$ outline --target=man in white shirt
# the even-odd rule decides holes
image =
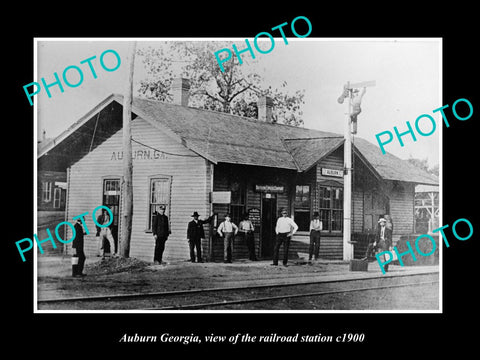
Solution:
[[[288,212],[284,209],[282,209],[281,214],[282,216],[278,218],[275,229],[277,236],[276,242],[274,248],[273,261],[272,265],[277,266],[278,264],[279,250],[281,245],[283,244],[284,252],[283,265],[287,267],[288,257],[288,253],[291,237],[298,229],[298,225],[289,217],[287,217]]]
[[[111,220],[108,212],[104,208],[101,215],[97,217],[97,224],[104,225],[103,227],[96,226],[97,232],[96,236],[98,237],[98,244],[100,253],[98,256],[102,255],[102,260],[106,259],[105,258],[105,251],[103,248],[104,238],[108,240],[110,249],[110,253],[112,257],[119,257],[115,251],[115,247],[114,240],[110,227],[113,221]],[[102,248],[103,249],[103,255],[101,252]]]
[[[225,220],[219,226],[217,230],[220,236],[224,237],[224,263],[232,263],[232,244],[234,237],[238,232],[238,228],[231,220],[230,214],[227,213],[225,216]]]

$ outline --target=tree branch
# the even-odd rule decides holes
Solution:
[[[252,85],[248,85],[248,86],[239,91],[231,96],[228,100],[229,102],[233,100],[234,98],[252,87],[250,86]]]
[[[224,100],[220,98],[220,99],[215,96],[210,94],[206,91],[205,90],[205,95],[216,101],[217,101],[223,104],[224,102]]]

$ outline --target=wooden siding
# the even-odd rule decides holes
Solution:
[[[338,260],[343,258],[343,246],[342,242],[343,238],[342,236],[334,236],[322,233],[320,241],[320,247],[319,256],[321,259]],[[292,237],[289,250],[289,259],[301,258],[308,259],[309,251],[310,238],[309,234],[301,234],[297,233]],[[280,251],[279,259],[283,259],[283,246]]]
[[[415,196],[414,184],[389,181],[387,184],[388,192],[390,199],[390,211],[394,227],[393,236],[395,242],[400,239],[400,236],[414,233],[414,194]]]
[[[67,176],[66,172],[54,171],[43,170],[39,170],[37,174],[37,209],[40,211],[51,211],[55,212],[60,211],[65,211],[66,191],[55,183],[60,182],[65,183],[67,180]],[[50,198],[48,201],[44,201],[43,196],[43,183],[47,181],[50,185]],[[55,208],[55,193],[56,189],[60,191],[60,195],[59,202]],[[41,220],[39,217],[39,221]]]
[[[319,198],[318,187],[323,185],[334,185],[343,186],[343,177],[335,177],[322,175],[322,168],[333,169],[343,171],[343,145],[319,161],[314,168],[316,172],[316,185],[314,189],[312,200],[313,211],[319,211]],[[343,240],[342,233],[334,232],[322,231],[320,245],[320,258],[337,260],[343,258]],[[292,238],[291,249],[294,253],[304,253],[308,254],[310,237],[308,232],[301,232],[303,233],[298,233]]]
[[[344,166],[343,157],[343,145],[318,162],[316,166],[317,170],[317,182],[320,183],[324,181],[335,181],[343,184],[343,177],[335,177],[322,175],[321,168],[325,168],[338,170],[343,171]]]
[[[291,209],[290,195],[292,190],[292,183],[296,173],[292,171],[251,166],[225,164],[221,163],[215,167],[213,186],[213,191],[229,191],[231,182],[236,181],[244,183],[245,187],[245,206],[244,211],[254,208],[261,209],[262,192],[255,191],[255,185],[259,184],[278,185],[284,185],[284,192],[275,194],[277,205],[277,217],[281,208]],[[234,239],[233,248],[233,259],[237,259],[248,258],[248,251],[242,237],[238,236]],[[212,261],[223,261],[223,239],[215,235],[213,242],[213,256]],[[224,214],[230,210],[230,204],[213,204],[213,211],[218,214],[218,224],[224,220]],[[257,226],[254,233],[255,241],[255,250],[258,257],[260,254],[260,249],[261,245],[260,241],[261,227]],[[240,221],[236,221],[237,226]]]
[[[394,224],[394,228],[393,237],[394,243],[403,235],[409,234],[413,233],[414,219],[414,184],[394,181],[382,181],[376,178],[357,156],[354,157],[354,173],[352,197],[352,232],[357,233],[364,232],[364,192],[378,192],[384,194],[389,200],[390,216],[391,214]],[[343,170],[343,147],[340,147],[329,155],[317,163],[316,167],[317,171],[317,184],[324,182],[334,181],[343,184],[343,178],[328,177],[321,174],[321,167]],[[343,256],[342,243],[343,239],[341,235],[328,234],[322,234],[320,253],[320,257],[331,259],[341,259]],[[305,249],[304,245],[308,244],[309,239],[307,234],[299,234],[292,239],[291,249],[298,252]],[[313,202],[313,210],[318,209],[318,195],[315,191]]]
[[[315,185],[319,175],[322,180],[336,180],[343,184],[343,179],[321,176],[319,167],[315,167],[306,173],[302,174],[274,169],[224,164],[220,164],[215,167],[214,183],[213,187],[214,191],[230,191],[229,182],[233,180],[246,182],[246,210],[253,208],[261,209],[262,193],[255,191],[255,184],[285,185],[285,192],[275,194],[277,201],[277,217],[281,208],[287,208],[293,216],[293,198],[296,184],[312,184],[312,210],[318,209],[318,204]],[[320,249],[320,257],[327,259],[341,259],[343,255],[342,235],[325,233],[322,237]],[[289,255],[291,259],[308,256],[309,246],[309,232],[298,232],[291,240]],[[337,169],[342,169],[342,152],[336,151],[324,159],[320,164],[326,167]],[[233,259],[248,258],[248,251],[241,237],[236,237],[233,246]],[[214,236],[213,243],[213,261],[223,261],[223,239]],[[224,215],[229,209],[229,204],[214,204],[213,208],[215,212],[219,214],[219,224],[223,219]],[[255,229],[255,245],[257,257],[259,255],[261,246],[260,240],[261,229]],[[283,246],[280,250],[280,259],[283,255]]]
[[[364,203],[363,192],[353,191],[352,194],[352,232],[363,232],[364,212]]]
[[[186,237],[187,224],[191,219],[191,215],[194,210],[206,216],[210,212],[208,194],[210,190],[209,163],[140,118],[136,118],[132,123],[132,139],[154,148],[170,153],[190,156],[176,156],[157,152],[133,141],[133,189],[134,197],[130,256],[153,261],[154,241],[152,234],[148,230],[150,179],[156,176],[166,176],[171,178],[170,206],[168,213],[172,233],[167,241],[164,256],[165,261],[189,258],[189,249]],[[68,218],[87,212],[91,213],[93,209],[102,204],[103,178],[122,178],[122,168],[121,152],[122,144],[122,131],[120,130],[77,162],[71,166],[69,179]],[[94,256],[97,251],[96,229],[90,214],[85,219],[90,234],[86,236],[85,248],[87,256]]]
[[[396,243],[400,238],[400,236],[414,233],[414,184],[409,183],[386,181],[381,181],[376,189],[364,190],[358,189],[353,192],[353,232],[358,233],[367,233],[363,224],[365,204],[363,202],[365,194],[377,192],[388,199],[388,203],[394,227],[393,234],[393,242]],[[374,233],[377,226],[376,219],[374,219],[373,228],[370,232]]]

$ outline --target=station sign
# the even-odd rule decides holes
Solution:
[[[210,194],[210,202],[213,204],[230,204],[231,200],[231,191],[212,191]]]
[[[256,232],[257,231],[258,233],[260,226],[261,222],[260,209],[258,208],[250,208],[248,211],[249,218],[253,225]]]
[[[321,168],[321,174],[325,176],[339,177],[343,177],[344,175],[343,170],[334,169],[326,168]]]
[[[284,191],[284,186],[278,185],[255,185],[255,191],[260,192],[279,193],[283,193]]]

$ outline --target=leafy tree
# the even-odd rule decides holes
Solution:
[[[213,52],[223,48],[231,48],[232,43],[217,41],[197,41],[193,42],[179,41],[164,42],[155,47],[151,46],[137,50],[147,70],[147,77],[141,81],[139,91],[140,95],[168,102],[173,100],[170,91],[171,84],[174,77],[180,76],[190,79],[190,105],[194,107],[224,112],[249,117],[257,117],[258,112],[257,105],[258,97],[266,95],[272,97],[274,104],[273,121],[299,126],[303,124],[301,106],[304,102],[304,90],[296,90],[292,95],[288,90],[286,81],[281,85],[280,89],[274,89],[270,86],[264,88],[262,77],[257,73],[249,72],[245,65],[240,64],[235,55],[227,62],[223,63],[225,71],[221,71]],[[248,62],[256,62],[252,58]]]
[[[437,176],[438,178],[439,174],[439,164],[434,165],[431,169],[430,167],[429,172]]]
[[[409,162],[415,166],[429,173],[434,175],[439,176],[439,166],[438,164],[434,166],[430,168],[429,169],[428,158],[420,159],[418,159],[411,157],[408,159],[408,163]]]

